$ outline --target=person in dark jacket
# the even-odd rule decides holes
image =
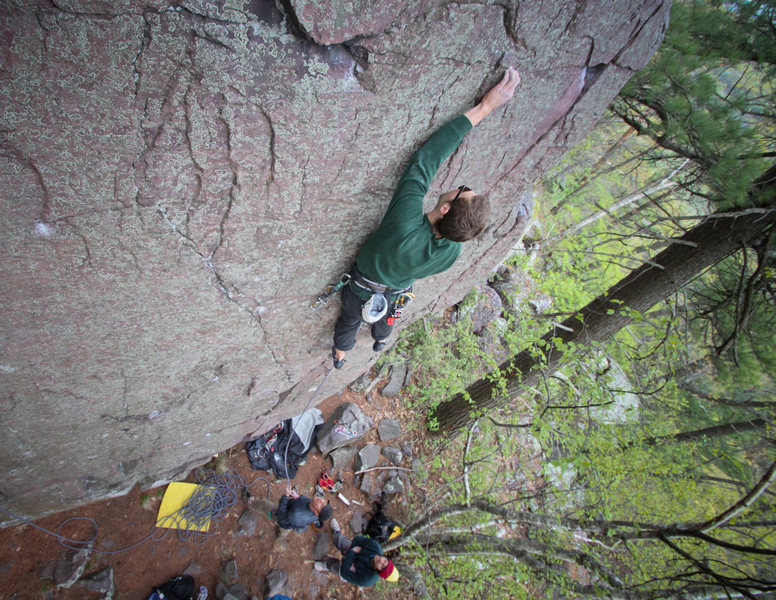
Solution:
[[[348,284],[342,288],[342,309],[335,326],[332,354],[334,367],[339,369],[344,365],[346,352],[353,348],[362,321],[370,323],[374,352],[383,350],[393,327],[393,307],[410,296],[413,281],[446,271],[453,265],[461,251],[461,243],[477,237],[488,224],[490,209],[488,199],[464,185],[440,195],[434,209],[424,215],[423,208],[424,198],[435,175],[444,160],[457,149],[466,134],[488,115],[511,98],[520,82],[518,69],[509,67],[502,80],[489,91],[478,104],[438,129],[412,157],[395,191],[380,225],[360,250]]]
[[[337,519],[331,519],[331,526],[333,533],[332,540],[343,556],[341,560],[330,557],[325,561],[314,561],[314,567],[317,571],[324,572],[328,571],[339,575],[343,580],[361,587],[366,587],[374,585],[380,577],[391,582],[399,581],[399,574],[392,561],[383,556],[382,549],[377,540],[362,536],[355,537],[352,541],[342,534]]]
[[[280,500],[275,514],[276,522],[281,529],[288,529],[298,532],[304,531],[311,524],[319,528],[323,526],[324,521],[331,517],[333,511],[328,502],[323,498],[316,497],[312,499],[300,495],[287,486],[285,494]]]

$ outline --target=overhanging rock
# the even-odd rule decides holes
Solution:
[[[495,217],[484,238],[469,245],[451,271],[416,284],[417,299],[402,324],[455,302],[503,258],[520,235],[519,194],[589,130],[628,78],[657,48],[666,24],[669,1],[627,0],[612,3],[389,1],[384,3],[292,0],[179,1],[7,0],[0,4],[0,189],[1,291],[0,404],[0,497],[4,506],[26,515],[39,515],[172,478],[249,435],[300,412],[327,371],[337,301],[314,313],[309,304],[350,265],[360,245],[378,223],[406,159],[435,128],[468,108],[512,63],[520,66],[523,82],[512,101],[472,131],[437,176],[428,200],[462,182],[490,195]],[[373,356],[370,343],[361,343],[319,393],[321,400],[367,369]]]

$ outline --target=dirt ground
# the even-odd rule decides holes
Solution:
[[[285,592],[296,600],[314,600],[405,597],[401,586],[381,581],[363,592],[335,577],[315,572],[312,565],[312,551],[318,534],[310,528],[301,534],[291,532],[278,539],[276,526],[263,515],[259,516],[255,536],[235,537],[238,519],[248,504],[242,501],[231,507],[227,517],[218,522],[214,534],[202,540],[181,540],[173,530],[156,530],[169,532],[161,539],[147,541],[130,550],[110,555],[92,553],[85,571],[85,576],[113,566],[116,600],[146,600],[153,588],[190,567],[200,573],[195,575],[196,585],[207,585],[212,600],[225,561],[235,558],[241,583],[263,600],[265,576],[274,568],[287,572],[289,582]],[[26,524],[0,530],[0,597],[4,600],[93,600],[103,596],[76,584],[68,590],[54,586],[53,571],[67,550],[53,537]],[[128,546],[148,536],[154,524],[164,487],[153,490],[133,490],[125,496],[84,506],[38,520],[35,524],[54,531],[68,518],[76,516],[94,518],[99,528],[94,548],[114,551]],[[375,427],[355,444],[359,448],[368,443],[400,446],[409,442],[415,450],[420,443],[402,417],[401,399],[385,398],[375,391],[383,387],[382,382],[369,394],[370,400],[349,390],[341,395],[331,397],[317,405],[326,419],[342,402],[349,401],[360,406],[375,422]],[[274,474],[251,469],[243,443],[214,458],[214,465],[238,472],[249,483],[257,477],[265,477],[269,482],[258,480],[250,489],[251,495],[265,498],[269,486],[269,498],[276,502],[285,490],[286,480],[278,481]],[[351,461],[341,472],[344,497],[363,503],[347,506],[333,494],[327,494],[344,532],[350,536],[349,521],[355,510],[369,511],[369,499],[358,488]],[[331,461],[323,459],[314,446],[293,482],[301,494],[313,496],[315,483],[323,470],[331,473]],[[380,420],[390,417],[402,421],[403,433],[400,439],[380,444],[376,427]],[[92,535],[87,524],[65,524],[62,534],[75,538]],[[393,504],[393,516],[401,520],[401,498]],[[330,545],[329,555],[337,556],[336,549]],[[196,481],[193,472],[186,481]]]

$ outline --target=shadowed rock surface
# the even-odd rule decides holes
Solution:
[[[451,3],[440,0],[372,2],[236,0],[230,2],[130,0],[6,0],[0,4],[0,275],[1,279],[0,416],[0,503],[26,515],[39,515],[174,478],[218,452],[301,411],[329,367],[332,326],[340,306],[337,298],[315,313],[309,304],[351,264],[360,246],[379,221],[407,158],[439,125],[469,108],[511,63],[520,66],[523,82],[512,101],[471,132],[439,173],[427,200],[429,209],[438,193],[464,183],[491,196],[493,222],[480,241],[466,245],[460,260],[448,273],[417,283],[416,298],[401,325],[455,303],[501,261],[523,232],[519,194],[588,131],[625,82],[656,50],[666,25],[670,1]],[[363,338],[343,369],[330,375],[317,400],[337,391],[372,365],[371,342]]]

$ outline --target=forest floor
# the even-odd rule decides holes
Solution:
[[[156,530],[157,534],[168,531],[162,539],[149,540],[132,549],[114,554],[91,554],[84,573],[85,579],[112,566],[116,600],[146,600],[155,586],[187,570],[195,576],[196,586],[207,585],[212,600],[225,563],[235,559],[240,582],[249,592],[263,600],[265,578],[272,569],[281,569],[289,576],[285,592],[295,600],[316,600],[370,598],[404,598],[403,585],[378,581],[377,585],[364,591],[313,569],[312,552],[318,533],[311,528],[302,533],[291,532],[279,538],[277,528],[264,514],[259,514],[254,536],[239,536],[238,519],[248,506],[244,500],[232,506],[227,516],[211,528],[211,535],[203,539],[180,539],[173,530]],[[105,597],[104,593],[87,589],[79,582],[68,589],[55,585],[56,572],[69,552],[54,537],[26,524],[0,530],[0,596],[1,600],[94,600]],[[165,485],[154,490],[134,489],[127,495],[87,505],[39,519],[36,525],[55,531],[69,517],[90,517],[99,527],[94,548],[115,551],[131,545],[148,536],[155,522]],[[398,446],[410,443],[416,455],[424,455],[423,447],[434,440],[425,440],[424,429],[416,427],[418,417],[402,406],[401,397],[387,398],[376,392],[383,387],[382,381],[369,395],[356,394],[349,389],[318,404],[325,420],[342,402],[353,402],[374,420],[375,426],[356,444],[359,448],[368,443]],[[249,483],[260,477],[250,489],[251,496],[278,501],[286,486],[286,480],[278,481],[274,474],[252,470],[242,443],[216,457],[209,465],[239,473]],[[351,535],[349,521],[356,510],[368,512],[370,499],[360,490],[350,462],[340,473],[343,485],[340,491],[346,498],[362,503],[347,506],[333,494],[327,494],[345,535]],[[331,461],[322,457],[314,445],[293,481],[300,493],[311,497],[321,471],[331,472]],[[383,443],[378,440],[377,425],[384,418],[394,418],[402,423],[402,438]],[[92,534],[74,527],[67,523],[61,533],[75,538]],[[402,522],[403,503],[400,499],[391,504],[391,516]],[[337,550],[331,544],[328,555],[337,556]],[[193,472],[185,481],[197,481]]]

